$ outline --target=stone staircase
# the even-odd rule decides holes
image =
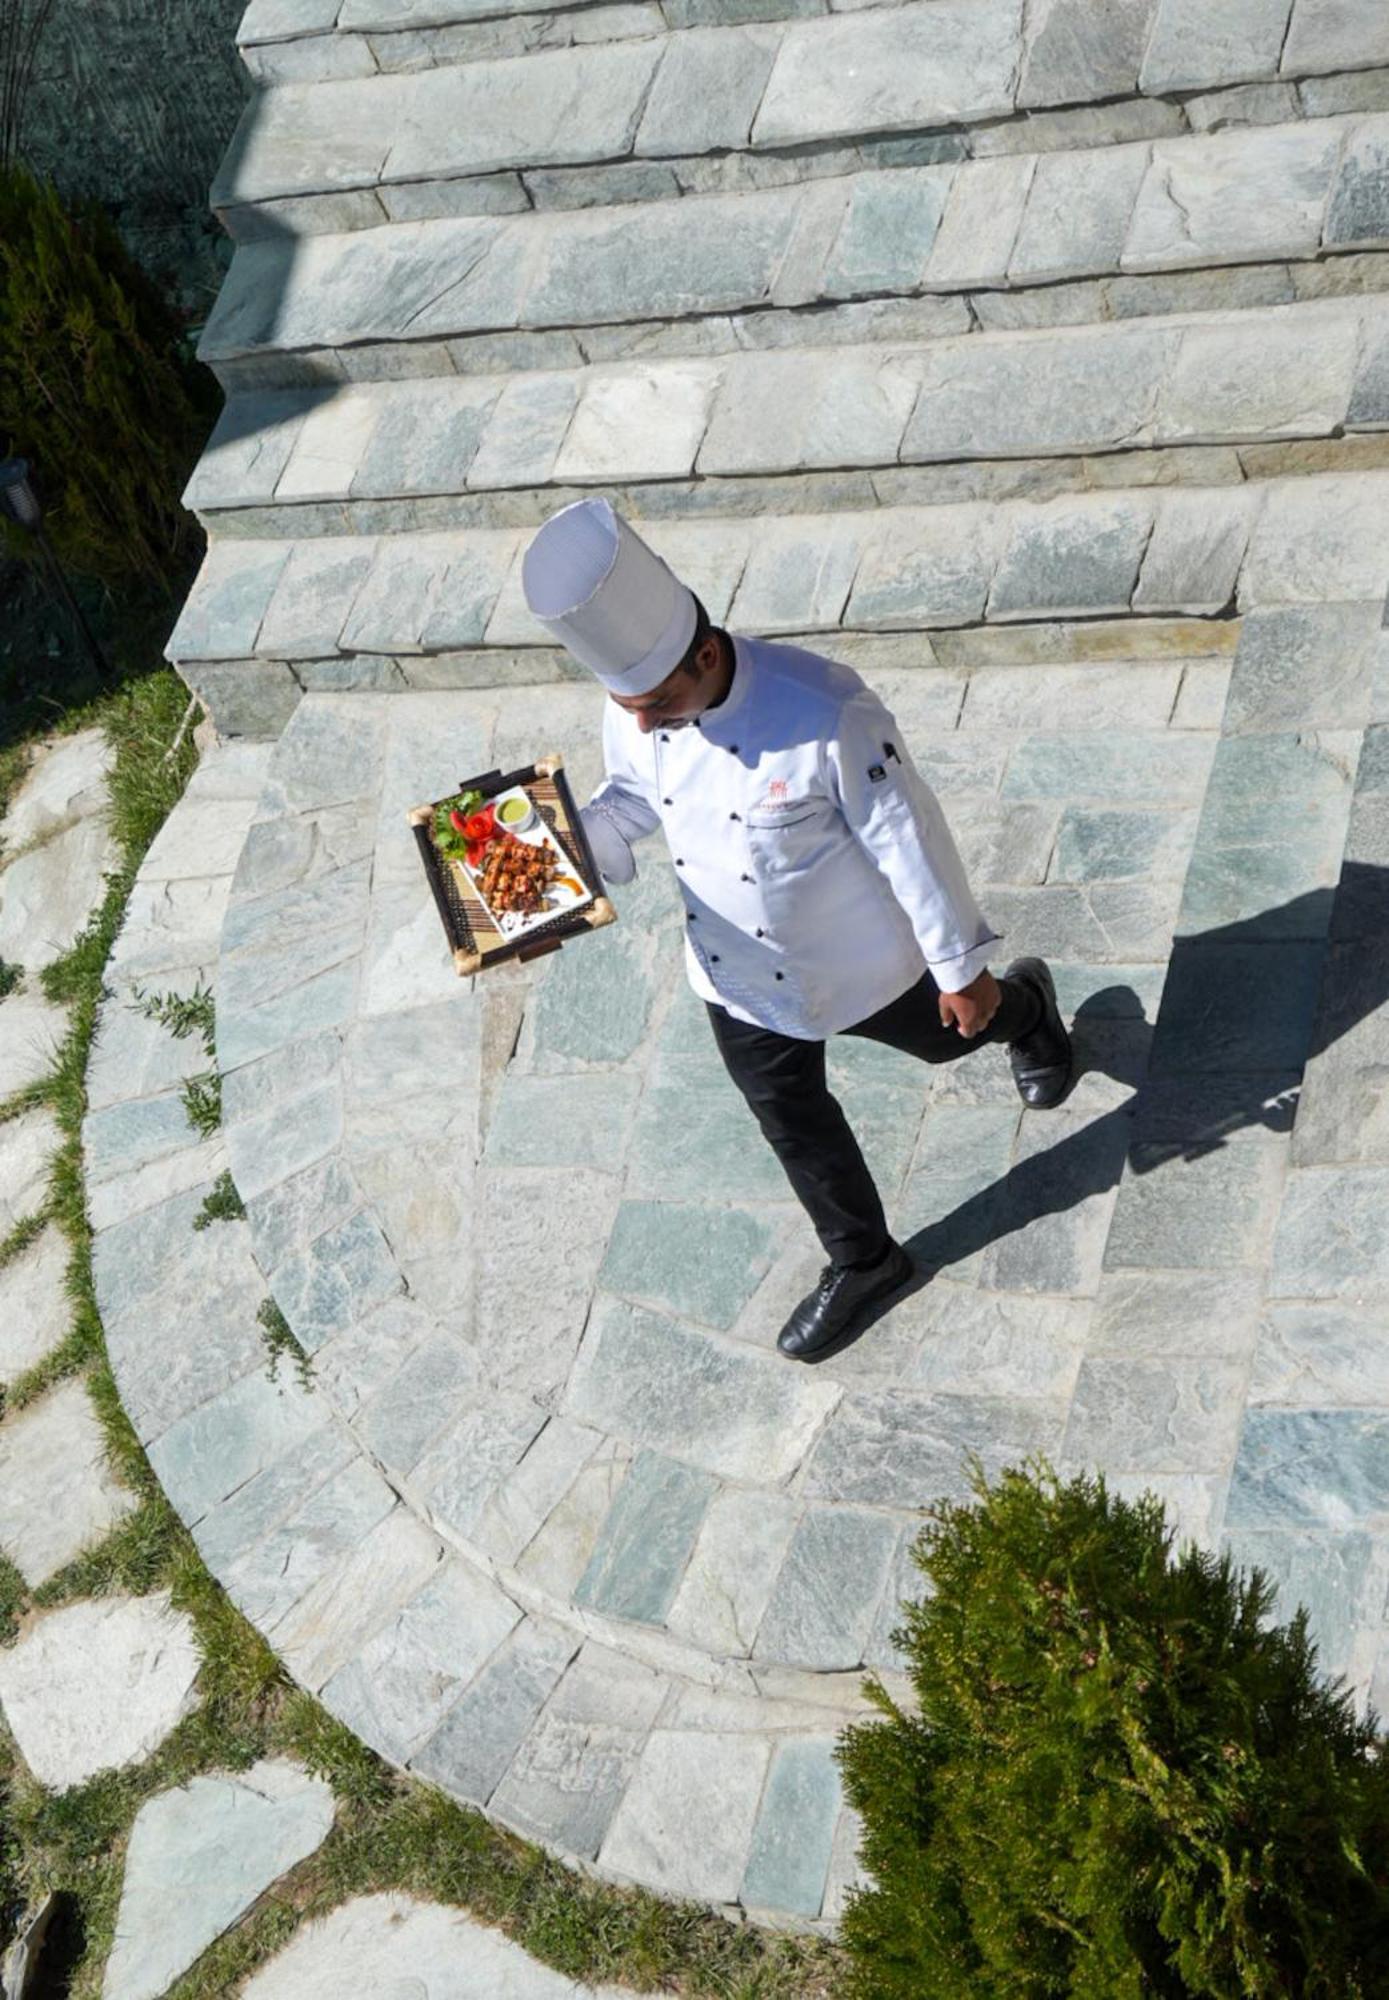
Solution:
[[[209,554],[168,649],[226,737],[253,738],[232,817],[205,798],[148,868],[116,969],[215,970],[229,1158],[249,1219],[196,1253],[221,1290],[207,1337],[171,1370],[165,1340],[193,1296],[186,1228],[211,1162],[179,1146],[139,1075],[87,1135],[103,1159],[98,1283],[127,1408],[211,1566],[304,1682],[380,1751],[598,1872],[795,1923],[832,1923],[854,1868],[830,1750],[865,1665],[896,1674],[891,1631],[923,1505],[960,1484],[964,1451],[1001,1465],[1034,1450],[1164,1494],[1184,1530],[1256,1558],[1313,1607],[1329,1660],[1383,1700],[1389,1385],[1372,1353],[1386,1150],[1378,1114],[1341,1115],[1376,1084],[1382,1002],[1354,969],[1374,893],[1331,899],[1344,857],[1371,876],[1382,855],[1389,513],[1389,20],[1378,0],[943,0],[825,12],[814,0],[694,0],[496,9],[470,0],[252,0],[242,46],[261,83],[213,196],[239,247],[201,347],[229,399],[187,496],[210,530]],[[932,1082],[880,1051],[835,1053],[839,1087],[931,1284],[828,1370],[792,1375],[768,1348],[815,1254],[724,1080],[677,970],[678,907],[654,856],[602,940],[470,990],[452,978],[403,815],[464,775],[563,743],[579,788],[597,774],[599,696],[526,615],[518,557],[536,522],[595,486],[611,495],[733,629],[806,638],[858,666],[896,708],[1011,951],[1046,951],[1086,1041],[1088,1073],[1055,1121],[1020,1123],[1005,1067],[979,1060]],[[263,1380],[252,1318],[270,1292],[314,1362],[311,1388]],[[1337,1210],[1357,1219],[1332,1269],[1316,1231]],[[1307,1055],[1312,1121],[1288,1132]],[[1230,992],[1239,1027],[1212,1025],[1209,992]]]

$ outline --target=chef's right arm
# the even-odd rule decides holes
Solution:
[[[612,703],[605,703],[603,730],[605,778],[581,812],[581,819],[599,869],[607,883],[621,884],[631,881],[637,873],[632,844],[656,831],[662,823],[649,788],[628,758],[622,738],[621,713]]]

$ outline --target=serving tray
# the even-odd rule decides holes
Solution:
[[[485,803],[514,788],[524,789],[590,901],[527,925],[519,934],[508,935],[486,905],[465,862],[446,857],[435,843],[433,829],[436,813],[449,800],[438,800],[412,809],[408,816],[459,976],[470,976],[510,959],[530,960],[562,947],[565,941],[615,922],[617,912],[602,891],[601,879],[564,773],[562,756],[554,752],[525,767],[506,773],[496,770],[460,781],[455,796],[477,791]]]

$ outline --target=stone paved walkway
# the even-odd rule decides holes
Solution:
[[[595,774],[599,697],[588,687],[305,699],[269,759],[221,922],[215,974],[228,1155],[249,1218],[221,1238],[217,1308],[190,1341],[175,1311],[210,1280],[185,1232],[208,1160],[169,1136],[157,1087],[94,1114],[87,1136],[117,1210],[136,1185],[153,1205],[98,1237],[98,1278],[121,1387],[164,1484],[229,1592],[324,1703],[385,1755],[602,1874],[809,1923],[831,1921],[850,1877],[854,1832],[829,1754],[865,1663],[895,1677],[890,1635],[923,1508],[966,1487],[967,1453],[991,1470],[1036,1452],[1164,1497],[1181,1532],[1267,1565],[1360,1693],[1385,1691],[1382,1296],[1376,1067],[1384,1001],[1365,942],[1383,913],[1383,714],[1389,683],[1379,601],[1257,608],[1238,627],[1112,628],[1109,657],[1052,669],[1031,658],[873,675],[945,802],[1007,948],[1052,956],[1084,1071],[1061,1112],[1023,1119],[996,1050],[935,1075],[874,1046],[836,1046],[831,1065],[923,1282],[849,1351],[813,1372],[782,1363],[772,1340],[820,1257],[714,1054],[679,967],[680,897],[660,847],[649,849],[614,930],[528,968],[461,985],[451,972],[404,814],[465,775],[563,743],[580,790]],[[153,947],[181,979],[212,964],[221,893],[174,894],[205,862],[196,807],[165,830],[149,890],[197,913],[190,937],[133,922],[113,963],[116,992]],[[268,1289],[312,1361],[308,1388],[265,1379],[250,1320]]]

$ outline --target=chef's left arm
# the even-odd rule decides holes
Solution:
[[[912,764],[896,722],[878,697],[865,689],[844,704],[837,736],[826,745],[828,786],[851,830],[885,878],[910,921],[926,963],[942,993],[959,993],[986,970],[992,946],[999,940],[978,908],[938,800]]]

